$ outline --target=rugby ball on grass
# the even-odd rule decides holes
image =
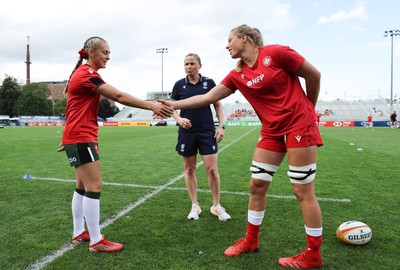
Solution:
[[[365,244],[371,240],[372,236],[372,231],[370,227],[366,224],[362,222],[356,221],[348,221],[343,223],[337,228],[336,233],[337,237],[342,241],[348,244],[353,245],[361,245]]]

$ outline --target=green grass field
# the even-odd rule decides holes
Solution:
[[[223,251],[237,239],[244,236],[247,222],[247,213],[249,169],[254,148],[258,138],[259,128],[234,127],[226,129],[224,141],[220,144],[219,165],[221,180],[221,203],[232,216],[232,221],[222,222],[208,212],[212,202],[203,165],[198,168],[199,193],[198,198],[203,210],[200,220],[190,221],[186,219],[191,206],[182,176],[182,160],[174,150],[177,134],[177,127],[100,127],[100,150],[104,185],[101,200],[101,212],[102,232],[109,240],[122,242],[126,247],[117,254],[91,254],[86,243],[72,247],[68,243],[72,233],[72,222],[70,204],[74,186],[74,174],[67,161],[65,153],[56,153],[62,132],[62,127],[7,127],[0,130],[0,234],[1,238],[0,269],[209,269],[281,269],[276,262],[281,257],[294,255],[305,247],[305,233],[299,207],[292,195],[290,183],[286,175],[287,167],[285,161],[276,174],[272,185],[267,196],[267,210],[260,234],[260,253],[245,254],[237,258],[224,257]],[[320,128],[325,144],[320,148],[316,184],[316,191],[322,209],[324,233],[322,252],[324,263],[323,269],[399,269],[400,225],[399,207],[400,203],[399,159],[400,131],[388,128]],[[366,223],[372,228],[373,236],[370,242],[362,246],[350,246],[342,243],[335,237],[336,228],[342,223],[349,220],[358,220]],[[25,174],[31,174],[35,179],[22,179]]]

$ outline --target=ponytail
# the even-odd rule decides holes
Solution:
[[[91,49],[95,50],[100,42],[107,42],[103,38],[95,36],[87,39],[84,43],[84,44],[83,48],[79,51],[78,50],[79,57],[74,69],[73,70],[69,77],[69,78],[64,90],[64,94],[67,94],[68,90],[69,82],[72,76],[77,69],[81,66],[84,59],[88,61],[89,49]]]
[[[263,46],[263,40],[262,35],[259,29],[257,28],[253,28],[245,24],[243,24],[231,30],[231,33],[235,33],[237,37],[242,38],[240,37],[247,36],[249,41],[255,46],[259,48]],[[237,62],[235,70],[239,72],[241,71],[244,65],[243,59],[242,61],[241,59]]]

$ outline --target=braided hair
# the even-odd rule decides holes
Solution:
[[[101,42],[106,42],[106,40],[100,37],[95,36],[88,38],[84,43],[83,47],[79,52],[78,50],[79,56],[79,57],[74,69],[73,70],[69,77],[68,81],[69,83],[69,81],[76,70],[80,66],[81,66],[84,59],[87,60],[88,58],[89,53],[89,49],[95,50]],[[65,95],[68,91],[68,82],[64,90]]]

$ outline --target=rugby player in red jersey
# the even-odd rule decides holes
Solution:
[[[160,101],[165,104],[174,106],[175,109],[185,109],[206,106],[224,98],[239,90],[252,106],[256,112],[262,124],[259,141],[254,152],[251,168],[250,195],[248,206],[248,219],[246,235],[223,253],[230,257],[238,256],[243,253],[256,252],[259,248],[259,232],[266,208],[266,194],[275,173],[287,154],[288,160],[288,173],[293,191],[300,205],[302,213],[307,241],[305,250],[296,256],[280,258],[277,263],[286,268],[314,268],[322,265],[320,250],[322,239],[322,217],[320,207],[315,195],[314,182],[316,172],[317,154],[317,147],[323,144],[316,121],[315,107],[317,102],[320,89],[320,72],[302,56],[289,47],[280,45],[263,45],[263,40],[260,31],[247,25],[241,25],[231,30],[226,47],[233,59],[239,59],[236,68],[229,73],[220,83],[204,95],[177,101]],[[305,92],[301,86],[300,78],[305,80]]]
[[[110,49],[107,42],[102,37],[91,37],[85,41],[83,48],[79,52],[79,59],[70,77],[66,90],[67,97],[66,116],[66,123],[62,138],[62,146],[58,151],[65,150],[70,164],[75,169],[76,187],[72,200],[73,231],[72,244],[90,240],[89,251],[94,252],[114,252],[122,249],[124,245],[106,240],[100,231],[100,195],[102,188],[102,181],[100,173],[100,166],[98,142],[98,110],[101,95],[125,105],[153,111],[156,117],[166,117],[172,115],[173,109],[165,105],[142,100],[119,90],[103,81],[97,70],[104,68],[110,59]],[[81,64],[85,58],[86,64]]]

